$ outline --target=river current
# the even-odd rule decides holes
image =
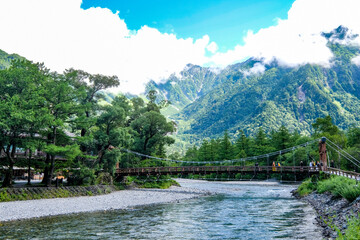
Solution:
[[[182,186],[200,189],[218,193],[218,194],[180,202],[137,208],[129,210],[110,211],[106,212],[77,214],[4,223],[0,228],[0,239],[197,239],[321,239],[321,229],[315,225],[315,212],[310,206],[292,197],[290,192],[296,186],[276,183],[262,182],[257,183],[251,182],[214,182],[179,180]]]

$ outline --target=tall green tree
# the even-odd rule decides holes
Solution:
[[[278,150],[285,149],[291,146],[291,134],[290,134],[288,129],[283,125],[281,125],[281,127],[277,130],[279,131],[274,132],[271,137],[271,144]]]
[[[93,165],[94,167],[97,163],[101,167],[106,171],[112,174],[114,173],[114,168],[117,162],[120,162],[121,153],[120,148],[124,147],[129,148],[132,142],[131,130],[126,126],[126,122],[129,115],[130,109],[130,104],[128,100],[123,96],[118,96],[113,100],[112,105],[107,105],[102,107],[101,115],[97,119],[97,124],[96,122],[97,129],[94,134],[95,146],[95,152],[97,153],[97,157]],[[128,163],[122,162],[123,167]]]
[[[45,164],[43,184],[50,185],[54,173],[55,165],[55,159],[56,153],[55,149],[61,150],[57,147],[66,147],[67,143],[71,144],[68,139],[62,142],[58,141],[58,136],[67,136],[68,126],[75,121],[77,114],[81,111],[82,107],[81,103],[76,100],[81,99],[86,94],[84,89],[78,89],[73,87],[72,83],[73,83],[72,79],[64,75],[60,74],[53,72],[55,73],[51,73],[50,80],[46,82],[45,88],[45,105],[49,112],[51,119],[46,130],[42,133],[46,136],[48,145],[47,148],[48,150]]]
[[[220,150],[220,159],[223,160],[229,160],[233,158],[233,149],[229,134],[228,135],[228,131],[225,131],[223,138],[221,140],[220,146],[221,146],[219,150]]]
[[[156,104],[156,91],[150,91],[148,95],[149,103],[143,108],[137,105],[138,111],[133,112],[137,116],[136,118],[132,117],[133,120],[130,124],[131,128],[135,131],[134,136],[134,143],[133,150],[149,155],[154,154],[158,156],[165,157],[165,146],[173,144],[175,140],[169,136],[169,135],[175,131],[175,122],[168,122],[164,116],[160,112],[161,106]]]
[[[80,103],[81,107],[77,113],[76,120],[73,125],[74,128],[80,130],[80,135],[82,139],[78,139],[81,141],[81,150],[86,153],[88,145],[92,138],[91,133],[88,133],[90,129],[95,126],[97,115],[98,110],[99,112],[99,106],[98,101],[104,98],[102,91],[112,87],[116,87],[120,84],[119,80],[117,76],[106,76],[99,74],[95,74],[93,75],[81,70],[68,69],[64,73],[65,77],[70,80],[72,85],[79,91],[84,91],[84,93],[76,100]]]
[[[239,133],[239,137],[236,141],[235,146],[236,146],[235,151],[236,158],[243,158],[247,156],[248,153],[249,155],[249,140],[242,129],[241,131],[240,129]]]
[[[8,166],[5,178],[2,187],[12,186],[12,180],[13,168],[16,162],[16,148],[28,147],[23,138],[34,138],[36,133],[35,129],[38,130],[44,127],[46,123],[50,120],[47,110],[43,103],[44,101],[44,87],[48,78],[48,70],[41,64],[34,64],[29,61],[24,60],[20,61],[15,61],[9,69],[1,70],[0,74],[0,145],[1,149],[6,156],[3,164]]]

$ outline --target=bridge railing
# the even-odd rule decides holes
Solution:
[[[144,175],[151,174],[149,175],[158,174],[169,174],[192,173],[196,174],[200,173],[204,174],[211,173],[239,173],[244,172],[279,173],[286,173],[317,172],[320,170],[314,167],[300,166],[283,166],[279,167],[267,166],[182,166],[178,167],[154,167],[132,168],[118,168],[116,171],[117,174],[122,175]]]
[[[328,173],[335,175],[342,176],[354,179],[359,179],[360,177],[360,173],[355,172],[351,171],[347,171],[335,168],[328,167],[328,170],[327,168]]]

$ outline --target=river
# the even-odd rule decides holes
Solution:
[[[268,182],[215,182],[179,180],[182,186],[196,188],[218,193],[219,194],[173,203],[137,208],[129,210],[121,210],[104,212],[77,214],[19,221],[15,222],[4,222],[0,228],[0,239],[7,239],[321,239],[321,229],[315,225],[315,212],[310,206],[292,197],[290,192],[295,186]]]

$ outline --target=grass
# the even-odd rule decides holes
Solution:
[[[337,197],[342,197],[346,199],[350,202],[354,201],[358,197],[360,196],[360,185],[355,180],[340,176],[336,176],[332,176],[328,178],[321,177],[322,179],[311,178],[306,180],[298,187],[297,191],[300,196],[304,196],[309,194],[314,191],[316,191],[321,194],[327,192],[333,193],[332,194]]]
[[[166,189],[173,185],[179,185],[177,182],[169,177],[165,176],[161,176],[159,179],[155,177],[138,177],[132,176],[134,177],[128,176],[127,179],[127,185],[132,185],[130,184],[135,183],[137,187],[142,188],[155,188]]]
[[[348,218],[347,225],[347,229],[346,229],[344,234],[343,235],[340,231],[336,231],[338,232],[338,236],[337,239],[342,240],[347,240],[360,239],[360,215],[356,216],[354,216],[349,219]]]
[[[314,183],[310,180],[312,179],[308,179],[304,181],[303,181],[301,185],[298,187],[297,191],[300,196],[305,196],[313,192],[316,188],[316,183]]]
[[[38,199],[59,198],[63,198],[81,196],[91,196],[111,193],[113,189],[109,186],[106,186],[104,189],[93,186],[89,188],[81,186],[66,188],[61,187],[57,188],[26,188],[22,189],[14,188],[4,188],[0,189],[0,202],[16,201]]]

